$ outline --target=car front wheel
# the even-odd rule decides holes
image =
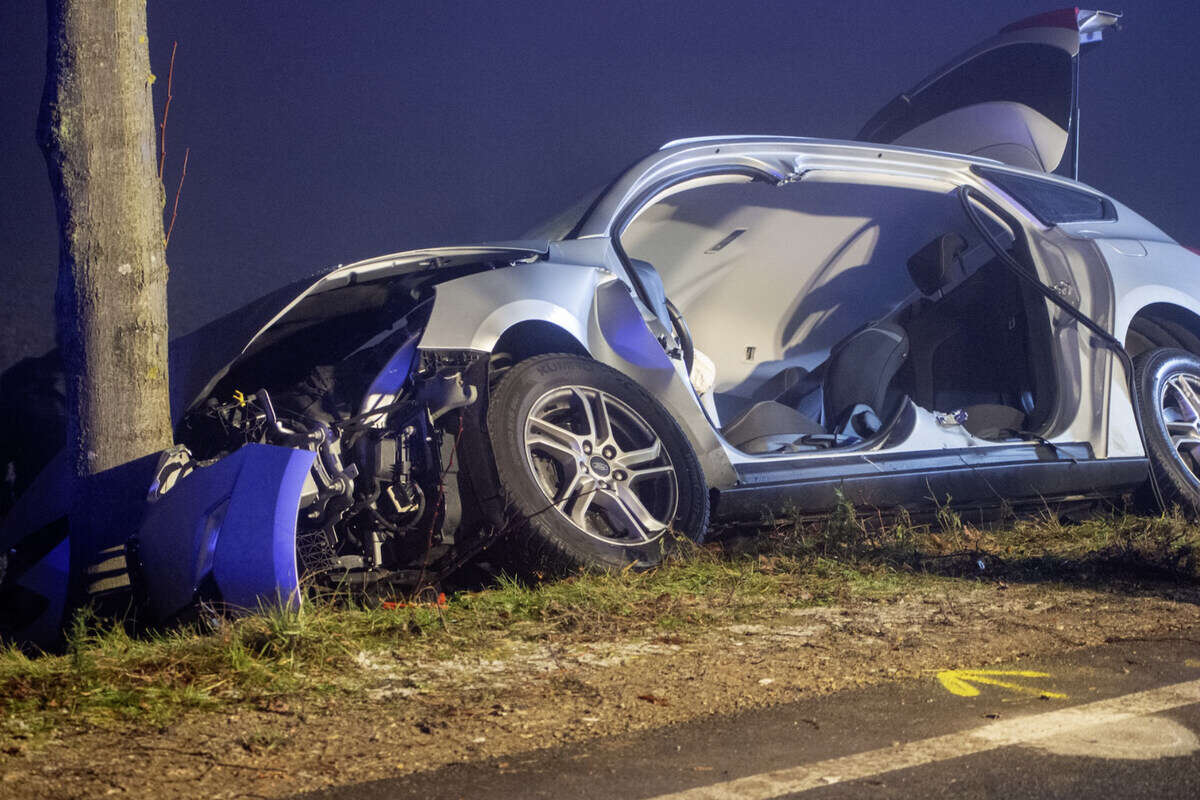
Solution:
[[[1160,348],[1140,354],[1134,361],[1135,373],[1140,409],[1150,462],[1165,503],[1168,507],[1176,505],[1193,514],[1200,512],[1200,358],[1186,351],[1172,348]]]
[[[675,535],[701,541],[706,531],[709,508],[706,484],[696,456],[676,422],[656,400],[628,377],[598,362],[574,355],[554,354],[526,359],[507,372],[493,394],[488,413],[488,429],[498,473],[527,544],[558,565],[603,569],[648,568],[661,563]]]

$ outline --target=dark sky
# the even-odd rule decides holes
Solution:
[[[276,286],[337,263],[414,247],[515,237],[670,138],[720,133],[778,133],[847,138],[884,103],[941,63],[1015,19],[1056,7],[1056,0],[968,3],[958,0],[801,2],[797,0],[660,2],[540,0],[441,3],[350,0],[150,0],[150,45],[160,111],[172,41],[179,41],[168,133],[167,197],[172,199],[185,146],[192,148],[169,253],[172,329],[180,334]],[[1194,51],[1200,4],[1175,0],[1126,0],[1124,29],[1083,59],[1081,179],[1117,196],[1186,244],[1200,243],[1194,187],[1200,184],[1195,138],[1200,126],[1200,72]],[[49,346],[57,252],[55,223],[44,163],[33,139],[44,74],[45,5],[37,0],[7,0],[0,11],[0,264],[0,368]]]

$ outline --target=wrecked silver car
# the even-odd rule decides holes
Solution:
[[[862,137],[888,144],[779,137],[715,137],[672,142],[637,163],[589,202],[528,241],[412,251],[351,264],[261,299],[175,344],[172,367],[177,446],[161,456],[139,524],[119,556],[151,617],[168,621],[201,601],[251,609],[263,601],[300,602],[305,586],[414,589],[448,574],[501,538],[518,542],[528,556],[578,568],[653,568],[676,536],[702,541],[711,522],[756,520],[791,509],[822,515],[839,500],[892,511],[948,504],[973,510],[1106,498],[1142,490],[1154,474],[1163,501],[1200,505],[1200,258],[1114,199],[1054,171],[1075,173],[1077,54],[1115,22],[1115,14],[1070,10],[1015,23],[900,97],[869,123]],[[0,533],[10,557],[5,586],[9,630],[46,630],[60,623],[71,574],[98,592],[108,586],[94,567],[117,550],[72,556],[50,468],[33,484]]]

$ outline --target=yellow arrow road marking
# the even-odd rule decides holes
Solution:
[[[1000,677],[1017,678],[1043,678],[1050,677],[1049,673],[1024,670],[965,670],[945,670],[937,673],[937,680],[950,692],[958,696],[969,697],[979,696],[980,690],[973,683],[996,686],[1021,693],[1063,700],[1067,695],[1061,693],[1044,690],[996,679]]]

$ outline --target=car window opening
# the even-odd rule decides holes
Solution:
[[[646,206],[620,235],[620,246],[644,273],[651,268],[689,329],[694,347],[690,368],[694,388],[711,419],[729,444],[748,454],[799,453],[868,445],[882,437],[911,405],[934,425],[963,428],[973,439],[1019,442],[1044,431],[1052,415],[1055,395],[1050,322],[1046,302],[1002,265],[964,214],[955,192],[826,179],[778,187],[759,182],[711,185],[677,191]],[[1009,245],[1012,233],[998,225],[997,235]]]

